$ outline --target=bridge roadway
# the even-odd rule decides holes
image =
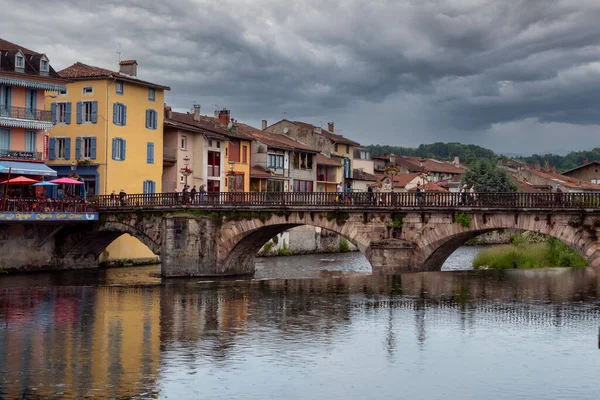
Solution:
[[[513,229],[536,232],[555,237],[571,246],[584,256],[592,266],[600,266],[600,194],[592,193],[561,194],[547,193],[479,193],[474,199],[459,193],[426,193],[423,197],[412,193],[318,193],[215,193],[192,196],[188,194],[163,193],[159,194],[135,194],[124,197],[98,196],[84,203],[87,212],[98,212],[100,220],[76,224],[35,227],[34,232],[27,233],[27,225],[15,234],[12,243],[0,243],[0,267],[6,269],[47,269],[96,267],[99,255],[111,242],[121,235],[127,233],[139,239],[161,258],[163,276],[219,276],[252,274],[254,270],[254,255],[267,241],[279,233],[296,226],[309,225],[336,232],[354,243],[370,262],[374,273],[390,273],[439,270],[446,259],[454,250],[475,236],[499,229]],[[11,248],[24,249],[18,258],[14,251],[2,251]]]

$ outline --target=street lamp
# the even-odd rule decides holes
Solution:
[[[421,170],[421,174],[422,180],[423,185],[425,185],[425,164],[426,160],[425,158],[421,158],[419,162]]]
[[[188,176],[190,175],[191,171],[188,167],[190,162],[190,159],[188,155],[187,155],[183,158],[184,166],[183,173],[185,177],[185,185],[187,188],[188,180]]]
[[[229,175],[234,175],[235,162],[233,161],[229,161],[229,166],[230,170]]]

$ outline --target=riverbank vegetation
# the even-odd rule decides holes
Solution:
[[[556,267],[585,267],[589,264],[577,252],[557,239],[528,233],[518,235],[514,235],[510,245],[499,246],[480,252],[474,260],[473,265],[473,269],[522,269]]]

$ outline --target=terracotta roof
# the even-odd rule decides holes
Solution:
[[[422,188],[424,187],[426,192],[449,192],[448,189],[447,189],[438,183],[434,182],[428,182],[423,186],[419,186]],[[412,187],[414,188],[409,189],[409,191],[416,191],[417,187]]]
[[[563,175],[558,173],[548,172],[533,170],[529,170],[529,172],[540,177],[547,179],[551,181],[555,184],[560,184],[569,188],[578,189],[595,190],[600,191],[600,185]]]
[[[354,180],[373,181],[377,181],[377,176],[360,170],[361,169],[353,169],[353,178]]]
[[[176,112],[171,112],[170,118],[165,118],[164,121],[165,125],[181,129],[184,129],[194,131],[212,136],[216,139],[225,140],[228,133],[227,130],[222,127],[208,122],[203,119],[199,121],[194,120],[194,116],[192,114],[188,114]]]
[[[0,39],[0,72],[3,72],[21,76],[25,75],[40,78],[41,80],[50,78],[53,80],[57,80],[64,81],[53,68],[50,64],[48,73],[41,74],[40,67],[41,60],[45,55],[31,50],[5,40]],[[15,69],[15,57],[19,50],[23,53],[25,61],[25,66],[22,72],[17,72]]]
[[[394,184],[394,188],[403,188],[412,181],[416,178],[420,176],[419,174],[415,173],[410,173],[406,174],[402,174],[396,175],[393,178]],[[388,176],[384,175],[376,175],[378,180],[376,181],[381,182]]]
[[[250,174],[251,172],[251,177],[260,178],[270,178],[272,175],[264,169],[262,167],[256,166],[252,166],[251,169]]]
[[[563,174],[567,174],[578,170],[584,168],[594,165],[600,165],[600,161],[596,160],[586,164],[578,166],[563,173]]]
[[[311,130],[317,134],[319,134],[328,138],[334,143],[347,144],[355,146],[360,146],[360,144],[341,135],[336,134],[327,130],[323,128],[319,128],[311,124],[298,121],[293,121],[293,123]]]
[[[58,72],[59,75],[64,78],[74,80],[99,79],[105,78],[108,79],[118,79],[129,82],[164,90],[170,90],[169,87],[160,85],[135,78],[128,75],[102,68],[84,64],[80,62],[76,62],[76,63]]]
[[[316,161],[317,165],[323,165],[340,167],[342,166],[341,162],[337,161],[334,159],[328,157],[320,153],[318,153],[316,157]]]
[[[463,174],[467,171],[461,167],[457,167],[449,161],[441,161],[429,158],[426,158],[424,164],[424,168],[426,171],[433,172],[453,174]],[[395,156],[395,162],[397,165],[401,165],[405,167],[410,171],[421,171],[420,160],[421,162],[421,157],[411,156]]]
[[[137,64],[137,61],[135,60],[124,60],[119,62],[120,65],[132,65]]]
[[[36,52],[28,49],[21,46],[5,40],[0,38],[0,50],[7,51],[12,51],[21,50],[24,54],[31,55],[38,55],[40,54]]]
[[[318,153],[319,151],[299,142],[296,141],[287,136],[281,134],[269,133],[263,131],[248,125],[236,121],[234,124],[236,127],[238,132],[248,136],[257,141],[265,144],[269,147],[286,150],[300,150],[312,153]]]

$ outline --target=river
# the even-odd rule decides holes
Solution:
[[[369,265],[359,253],[259,259],[255,279],[208,281],[193,279],[163,280],[157,276],[158,266],[101,270],[13,275],[0,277],[0,398],[37,398],[286,399],[368,399],[391,398],[424,399],[597,399],[600,387],[597,374],[600,369],[600,274],[591,269],[566,269],[514,271],[448,271],[371,277]],[[463,248],[447,261],[444,270],[469,269],[472,248]]]

